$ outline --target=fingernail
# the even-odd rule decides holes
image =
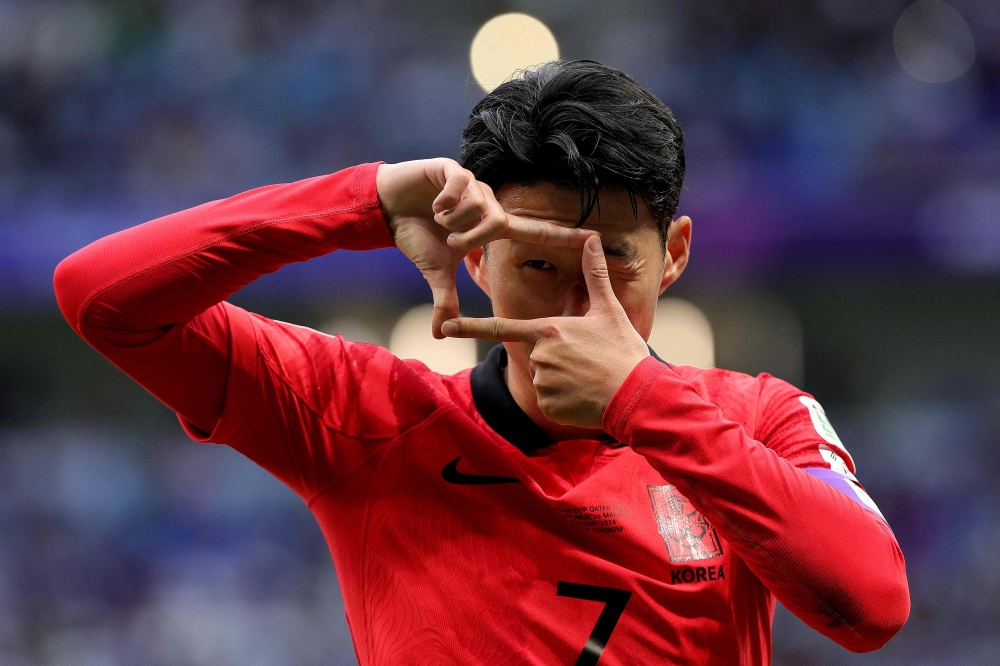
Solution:
[[[458,333],[460,327],[454,322],[448,321],[443,324],[441,328],[442,332],[445,336],[450,336]]]
[[[600,256],[604,254],[602,245],[599,241],[595,243],[590,243],[592,253],[596,256]]]

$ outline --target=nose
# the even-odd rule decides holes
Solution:
[[[575,281],[566,294],[563,316],[582,316],[586,315],[590,308],[589,292],[586,283],[581,275],[579,280]]]

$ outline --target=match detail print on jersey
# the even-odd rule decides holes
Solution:
[[[658,530],[665,543],[670,561],[675,563],[709,559],[723,554],[720,540],[715,530],[704,516],[700,514],[674,486],[669,484],[662,486],[647,486]]]

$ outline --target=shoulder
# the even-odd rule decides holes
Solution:
[[[420,422],[440,407],[453,401],[450,385],[454,380],[431,371],[418,361],[400,359],[387,349],[377,345],[349,341],[339,335],[331,335],[309,328],[252,314],[260,357],[275,379],[285,384],[299,400],[324,417],[332,427],[370,437],[390,437]]]
[[[785,381],[766,373],[755,376],[720,369],[704,370],[682,366],[674,369],[702,393],[703,398],[719,406],[727,418],[741,421],[749,435],[799,467],[819,466],[841,468],[853,473],[855,465],[847,449],[835,431],[821,404],[810,394]]]
[[[674,372],[697,389],[703,398],[727,398],[739,400],[754,399],[759,395],[762,377],[770,377],[770,375],[760,375],[756,377],[740,372],[716,368],[700,368],[692,366],[678,365],[670,365]]]
[[[785,410],[792,407],[801,396],[811,398],[809,394],[791,384],[768,373],[762,373],[755,376],[740,372],[716,368],[703,369],[691,366],[676,365],[671,367],[680,377],[696,388],[703,398],[720,406],[724,404],[740,404],[754,409],[758,413],[763,410]]]
[[[778,441],[779,435],[791,430],[807,433],[814,439],[821,439],[822,434],[828,431],[831,440],[837,438],[822,408],[813,396],[788,382],[764,372],[755,376],[739,372],[715,368],[704,369],[687,366],[673,366],[674,371],[697,390],[703,399],[718,406],[727,418],[742,423],[748,434],[770,446]]]
[[[681,365],[670,366],[678,376],[694,387],[702,399],[719,407],[727,419],[741,423],[749,435],[753,436],[757,428],[759,410],[766,380],[762,384],[762,378],[771,376],[763,375],[755,377],[744,373],[717,368],[707,369]]]

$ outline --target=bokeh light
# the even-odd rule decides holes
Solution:
[[[389,348],[398,358],[419,360],[432,370],[444,374],[452,374],[474,366],[478,362],[476,341],[472,339],[448,338],[440,340],[434,338],[431,332],[433,308],[430,304],[415,307],[403,314],[394,327],[390,336]]]
[[[556,39],[546,25],[534,17],[521,13],[509,13],[494,17],[481,27],[472,41],[470,52],[471,67],[475,80],[488,93],[519,70],[528,69],[559,58],[559,49]]]
[[[384,336],[371,323],[352,317],[335,317],[321,324],[319,330],[330,335],[339,335],[348,341],[385,346]]]
[[[678,298],[664,298],[659,300],[654,325],[647,342],[661,358],[673,364],[694,366],[704,368],[715,367],[715,345],[712,327],[706,315],[694,304]]]
[[[956,10],[938,0],[920,0],[909,7],[900,17],[894,30],[894,41],[897,58],[906,71],[919,80],[932,83],[941,83],[953,80],[967,71],[975,60],[975,44],[968,24]]]
[[[801,319],[785,300],[777,297],[751,293],[725,299],[725,306],[711,309],[716,353],[716,363],[719,367],[755,375],[766,372],[799,387],[804,386],[804,333]]]

